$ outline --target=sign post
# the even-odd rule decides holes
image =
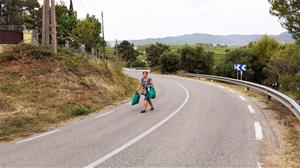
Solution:
[[[241,64],[235,64],[234,66],[234,70],[238,71],[237,72],[237,79],[239,79],[239,71],[240,73],[240,80],[243,80],[243,72],[246,71],[247,71],[247,65]]]
[[[243,80],[243,71],[240,71],[241,75],[241,80]]]

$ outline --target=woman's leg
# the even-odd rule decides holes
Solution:
[[[148,100],[144,100],[144,110],[145,112],[147,110],[148,102],[149,104]]]
[[[149,105],[151,106],[151,110],[155,109],[154,108],[153,104],[151,100],[148,100]]]

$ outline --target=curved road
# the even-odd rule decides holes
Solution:
[[[259,145],[258,141],[262,139],[262,131],[254,113],[259,109],[253,102],[228,89],[209,84],[181,78],[169,76],[152,75],[157,88],[158,96],[154,102],[156,111],[140,114],[141,105],[133,107],[127,103],[108,111],[51,131],[25,139],[21,141],[0,148],[0,167],[257,167],[259,160]],[[142,75],[137,71],[127,70],[128,75],[138,78]]]

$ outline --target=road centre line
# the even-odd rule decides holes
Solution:
[[[255,122],[254,124],[255,130],[256,139],[257,141],[261,141],[263,138],[263,133],[262,128],[259,122]]]
[[[248,108],[250,112],[250,113],[254,114],[255,112],[255,111],[251,105],[249,103]]]
[[[231,89],[230,89],[229,90],[229,91],[235,94],[237,93],[233,90]]]
[[[56,130],[51,131],[47,133],[46,133],[33,137],[23,140],[16,142],[18,144],[24,143],[25,142],[32,141],[32,140],[46,136],[60,131],[60,129],[56,129]]]
[[[246,100],[243,96],[239,96],[240,99],[244,101],[246,101]]]
[[[93,168],[104,162],[129,147],[154,131],[163,125],[177,114],[187,103],[190,97],[190,94],[188,90],[183,86],[177,83],[175,83],[179,86],[184,89],[185,93],[186,93],[186,97],[182,104],[172,113],[164,119],[158,123],[141,134],[136,137],[125,144],[109,153],[95,161],[84,167],[87,168]]]

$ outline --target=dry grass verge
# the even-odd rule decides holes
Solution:
[[[136,87],[136,81],[122,74],[121,70],[122,64],[118,62],[108,61],[108,71],[105,67],[103,62],[99,61],[91,61],[80,55],[76,55],[69,51],[61,49],[59,51],[58,56],[54,56],[52,52],[47,48],[28,45],[22,45],[9,49],[0,55],[0,141],[9,141],[21,137],[45,131],[52,127],[58,123],[64,122],[79,116],[86,115],[123,100],[129,97]]]

